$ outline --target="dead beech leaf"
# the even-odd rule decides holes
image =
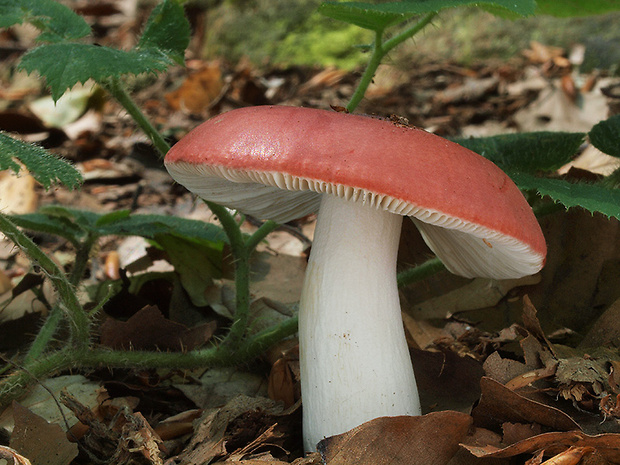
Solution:
[[[31,462],[27,458],[22,456],[18,452],[13,449],[4,446],[0,446],[0,460],[4,461],[7,463],[11,463],[14,465],[31,465]]]
[[[189,444],[178,458],[184,465],[203,465],[211,463],[216,457],[223,457],[227,455],[226,445],[231,441],[227,431],[229,425],[238,417],[249,412],[257,412],[267,415],[283,413],[275,402],[265,398],[256,398],[240,395],[229,401],[224,407],[205,411]]]
[[[527,398],[509,389],[500,383],[488,377],[482,377],[480,384],[482,393],[479,404],[475,407],[472,413],[476,426],[492,429],[506,422],[517,423],[535,423],[562,431],[579,430],[579,425],[565,413],[555,408]]]
[[[501,458],[512,457],[522,454],[531,454],[543,449],[546,456],[556,456],[565,452],[571,448],[580,448],[600,454],[607,461],[614,464],[620,463],[620,434],[610,433],[591,436],[579,431],[544,433],[524,440],[504,448],[491,445],[487,446],[478,446],[463,444],[464,447],[477,457]],[[555,463],[553,462],[544,462],[550,465]],[[566,462],[555,462],[562,465]]]
[[[170,107],[176,111],[182,110],[195,114],[200,113],[208,108],[209,104],[218,96],[223,87],[221,70],[218,62],[213,62],[209,63],[204,63],[202,67],[188,76],[180,88],[165,95],[165,97]]]
[[[443,411],[420,416],[381,417],[365,423],[345,433],[322,440],[317,447],[327,465],[355,465],[362,464],[385,465],[426,465],[447,463],[459,449],[459,444],[468,432],[472,421],[470,415],[452,411]]]
[[[14,401],[12,406],[15,420],[15,426],[10,441],[10,447],[31,460],[34,465],[68,465],[78,454],[78,446],[68,440],[64,431],[59,425],[47,422],[47,421]]]
[[[109,318],[101,325],[101,344],[117,349],[158,350],[186,350],[194,348],[209,340],[215,329],[215,322],[210,322],[191,329],[165,318],[156,306],[146,306],[125,322]]]

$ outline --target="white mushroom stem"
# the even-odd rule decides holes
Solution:
[[[420,403],[402,322],[396,278],[396,262],[402,217],[358,202],[347,201],[331,195],[324,195],[319,212],[312,249],[300,303],[299,327],[304,446],[307,451],[314,451],[318,442],[325,437],[342,433],[378,416],[420,415]]]

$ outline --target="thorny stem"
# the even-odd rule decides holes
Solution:
[[[83,348],[88,347],[90,339],[90,324],[89,320],[76,296],[75,289],[69,281],[61,269],[26,235],[21,231],[4,215],[0,215],[0,230],[28,256],[32,262],[38,264],[51,281],[58,293],[60,304],[67,315],[70,323],[71,338],[76,348]]]
[[[17,370],[0,382],[0,409],[23,393],[25,389],[39,379],[45,378],[54,373],[75,367],[95,368],[103,366],[121,368],[163,368],[172,367],[183,369],[237,365],[248,362],[277,342],[294,334],[297,330],[297,317],[287,320],[276,326],[263,331],[242,342],[237,348],[221,345],[185,353],[181,352],[116,351],[97,348],[76,350],[69,347],[33,361],[23,368]]]
[[[54,336],[59,325],[62,320],[63,313],[61,307],[58,305],[53,305],[47,318],[37,334],[24,360],[24,364],[28,364],[35,360],[44,353],[48,346],[49,342]]]
[[[372,48],[372,53],[370,59],[357,87],[347,106],[347,111],[352,112],[356,108],[363,98],[375,74],[378,67],[387,53],[388,53],[399,44],[412,37],[429,24],[438,13],[432,12],[424,16],[421,20],[383,43],[383,30],[376,31],[375,41]]]
[[[235,262],[235,279],[236,301],[234,320],[225,339],[222,344],[235,348],[240,345],[247,329],[250,307],[250,256],[256,246],[272,231],[277,227],[277,223],[270,221],[265,223],[251,236],[246,240],[232,214],[224,207],[207,201],[207,205],[219,219],[227,235]]]
[[[424,279],[437,273],[445,269],[445,266],[439,258],[432,258],[421,264],[398,273],[397,278],[397,283],[399,287],[402,287]]]
[[[126,91],[120,79],[116,78],[109,79],[98,83],[111,94],[125,109],[153,143],[163,157],[169,151],[170,146],[156,128],[152,124],[136,104]]]
[[[74,264],[71,274],[69,277],[69,282],[74,286],[78,286],[83,277],[88,264],[93,247],[99,236],[88,232],[86,239],[79,244],[75,257]]]

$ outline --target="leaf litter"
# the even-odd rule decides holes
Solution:
[[[97,399],[56,393],[79,419],[68,437],[26,408],[18,406],[10,442],[17,453],[2,445],[0,453],[25,463],[69,463],[78,443],[81,455],[73,463],[87,463],[92,456],[121,463],[257,463],[336,464],[361,463],[430,464],[522,463],[535,464],[620,463],[620,393],[617,303],[620,299],[617,222],[573,210],[542,220],[551,253],[546,269],[533,280],[502,284],[483,296],[466,281],[445,274],[402,290],[405,322],[426,415],[376,419],[322,443],[320,452],[303,457],[300,439],[299,370],[295,340],[284,342],[251,367],[205,372],[95,370],[87,376],[105,387]],[[466,67],[449,63],[426,63],[408,71],[383,66],[360,112],[402,115],[412,123],[445,136],[493,133],[527,129],[532,122],[547,122],[550,128],[587,130],[613,102],[600,97],[611,82],[608,76],[586,75],[588,86],[576,85],[563,52],[534,43],[525,60],[498,67],[483,63]],[[128,210],[179,215],[190,213],[211,222],[211,216],[153,166],[153,149],[111,101],[81,109],[83,126],[51,128],[29,113],[24,100],[41,92],[19,73],[25,90],[17,92],[19,81],[0,91],[11,99],[0,113],[0,125],[78,162],[87,181],[80,193],[26,187],[24,193],[44,205],[56,203],[100,211]],[[189,60],[188,70],[175,69],[138,93],[139,100],[155,123],[176,140],[200,120],[237,106],[268,103],[325,107],[342,105],[347,100],[358,77],[339,70],[296,67],[258,69],[247,62]],[[224,296],[226,281],[219,281],[215,298],[198,285],[144,278],[145,285],[129,288],[108,307],[98,341],[109,346],[181,350],[207,343],[229,320],[223,311],[232,296]],[[255,310],[288,314],[298,294],[312,218],[305,218],[280,231],[282,244],[256,260]],[[128,20],[112,2],[88,13],[110,40],[125,45],[132,40],[131,27],[118,28]],[[106,260],[120,251],[118,238],[103,238],[91,269],[94,281],[111,276]],[[407,232],[402,240],[418,252],[410,256],[408,245],[400,249],[402,267],[429,257],[415,233]],[[39,462],[36,443],[50,448],[54,437],[64,461]],[[41,237],[44,248],[59,255],[66,245]],[[195,319],[190,325],[176,318],[185,308],[191,308]],[[428,308],[428,320],[417,321],[415,308]],[[13,254],[2,260],[9,270],[19,263]],[[587,111],[575,104],[577,98],[586,101]],[[452,294],[449,304],[436,299]],[[248,222],[243,227],[250,231],[257,226]],[[157,260],[175,261],[159,254]],[[596,160],[580,168],[588,170]]]

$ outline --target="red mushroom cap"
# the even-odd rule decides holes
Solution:
[[[263,106],[233,110],[210,119],[193,130],[170,150],[165,159],[166,166],[173,178],[201,197],[256,216],[283,222],[302,216],[318,209],[320,194],[332,194],[413,218],[431,248],[454,273],[469,277],[478,276],[512,278],[535,273],[543,266],[546,254],[546,244],[539,225],[528,203],[510,178],[489,160],[459,145],[423,130],[369,117],[313,109],[278,106]]]

